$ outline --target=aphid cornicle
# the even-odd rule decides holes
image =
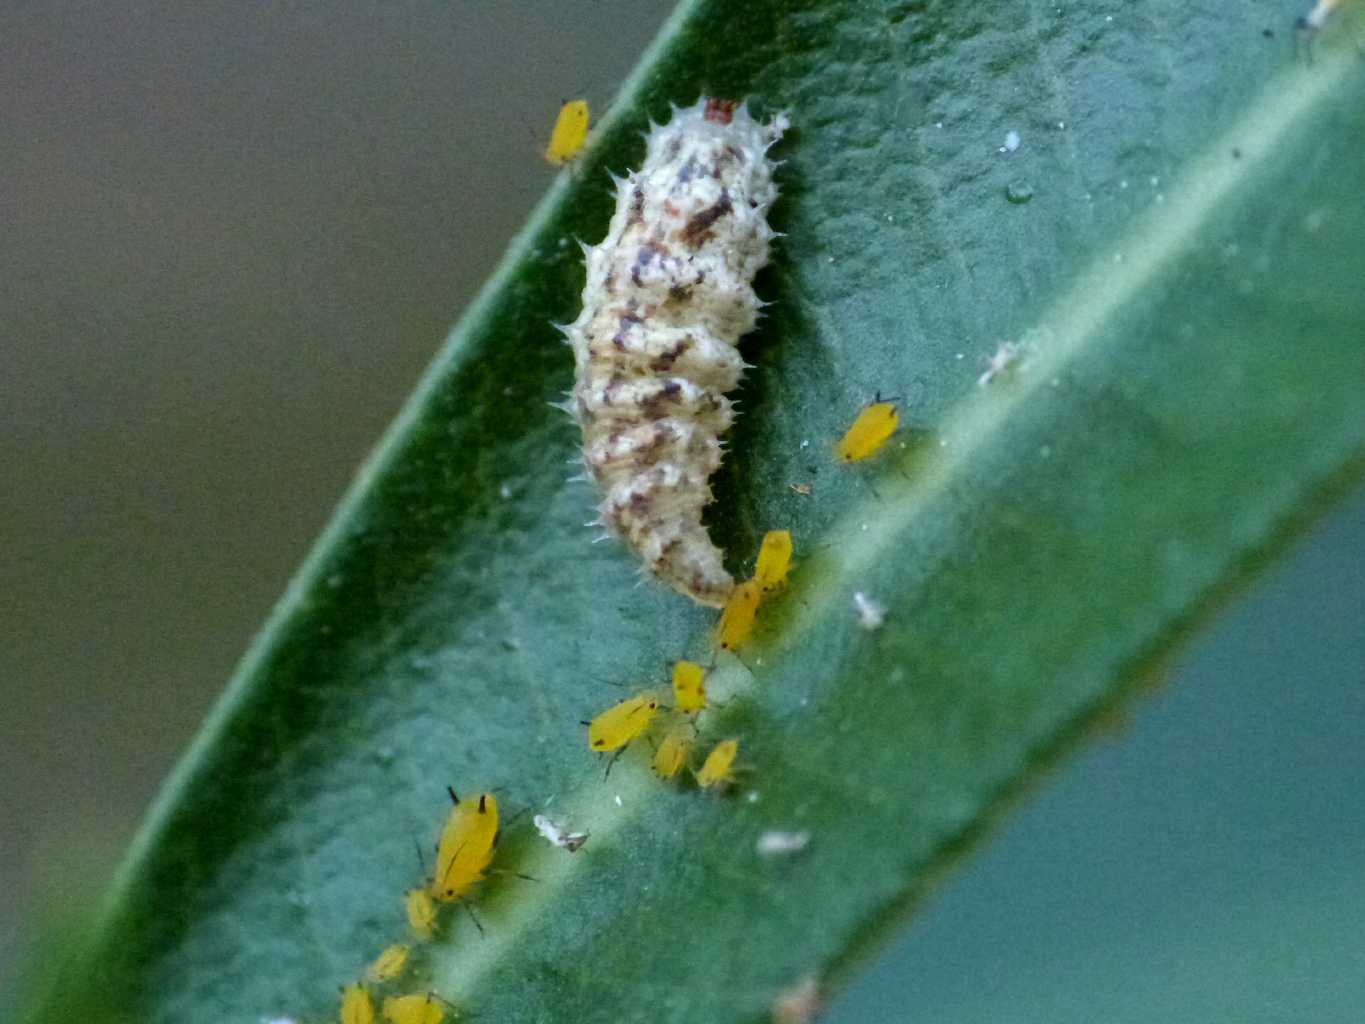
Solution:
[[[589,728],[588,741],[591,749],[598,752],[614,751],[625,746],[644,733],[651,723],[658,709],[658,698],[651,694],[643,694],[621,701],[601,713],[588,723]]]
[[[729,739],[720,742],[713,748],[696,774],[697,783],[702,788],[722,788],[734,782],[733,768],[738,750],[738,740]]]
[[[778,195],[766,151],[788,127],[785,115],[761,124],[735,103],[712,99],[675,112],[671,122],[650,132],[643,166],[619,182],[617,206],[604,241],[588,250],[582,315],[565,331],[575,353],[576,379],[571,406],[583,433],[584,463],[603,493],[599,521],[627,541],[647,568],[671,587],[705,605],[722,607],[735,584],[700,519],[712,497],[708,479],[722,461],[720,438],[735,416],[726,393],[737,387],[744,365],[736,345],[756,325],[760,304],[751,286],[755,273],[768,261],[771,232],[765,216]]]
[[[548,162],[557,166],[561,166],[576,157],[586,144],[590,121],[589,105],[585,99],[564,102],[558,114],[544,155]]]
[[[675,663],[672,674],[674,697],[674,706],[677,711],[689,714],[705,709],[707,702],[705,686],[705,669],[699,664],[686,660]]]
[[[431,896],[440,901],[452,901],[458,899],[474,885],[484,879],[486,870],[493,859],[499,828],[498,804],[492,793],[485,793],[461,801],[451,788],[449,794],[454,804],[443,828],[438,847],[435,870],[429,889]]]
[[[367,989],[361,984],[351,984],[342,989],[342,998],[340,1010],[340,1024],[374,1024],[376,1017],[373,1001]]]
[[[837,456],[843,462],[856,462],[869,458],[878,453],[898,428],[898,414],[894,403],[879,401],[864,408],[837,445]]]
[[[793,550],[792,534],[786,530],[774,530],[766,533],[762,541],[756,563],[754,579],[765,594],[773,591],[785,585],[789,571]]]

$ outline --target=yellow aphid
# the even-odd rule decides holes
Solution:
[[[589,724],[589,745],[595,752],[611,751],[623,747],[638,737],[648,728],[658,709],[658,698],[649,694],[643,694],[620,701],[597,716]]]
[[[762,541],[755,568],[754,581],[758,583],[762,592],[767,593],[785,585],[790,567],[793,545],[791,534],[786,530],[767,531]]]
[[[430,939],[434,935],[437,910],[430,893],[426,888],[414,888],[405,893],[404,904],[409,924],[415,933],[424,939]]]
[[[675,729],[667,734],[656,751],[653,763],[654,771],[662,778],[668,779],[676,777],[686,765],[693,743],[692,739],[688,732],[682,729]]]
[[[752,630],[762,595],[761,589],[757,581],[751,580],[736,585],[722,612],[717,628],[716,639],[718,646],[725,650],[737,650],[746,642]]]
[[[386,998],[383,1005],[384,1019],[392,1024],[442,1024],[445,1014],[442,1003],[429,993],[418,993],[401,996]]]
[[[401,974],[406,967],[410,951],[410,947],[400,944],[396,944],[386,947],[367,970],[367,976],[370,981],[378,983],[390,980]]]
[[[894,402],[878,402],[864,408],[837,446],[837,454],[840,460],[847,462],[861,461],[875,455],[898,428],[898,415]]]
[[[450,901],[458,899],[473,885],[483,880],[485,870],[493,858],[499,825],[497,799],[490,793],[483,793],[476,799],[459,800],[453,790],[448,790],[454,805],[443,829],[438,847],[435,872],[429,891],[437,900]]]
[[[343,990],[340,1014],[340,1024],[374,1024],[376,1017],[374,1004],[367,989],[363,985],[353,984],[346,986]]]
[[[688,661],[678,661],[673,667],[673,685],[675,705],[676,710],[686,713],[698,712],[706,708],[705,671],[701,665]]]
[[[731,739],[720,742],[711,750],[701,768],[696,774],[697,784],[703,788],[713,788],[728,785],[734,781],[732,770],[738,749],[738,741]]]
[[[545,159],[553,165],[560,166],[572,159],[584,148],[588,134],[590,118],[588,101],[579,99],[564,103],[557,116],[545,154]]]

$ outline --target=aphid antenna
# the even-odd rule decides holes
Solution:
[[[420,841],[414,835],[413,840],[415,850],[419,864],[420,871],[423,878],[427,877],[424,858]]]
[[[874,404],[887,403],[894,403],[904,401],[904,396],[891,396],[883,397],[878,389],[874,393]]]
[[[447,785],[446,790],[451,800],[453,805],[458,806],[460,801],[456,792],[453,788],[453,786]]]
[[[514,876],[523,880],[531,881],[539,883],[541,880],[535,877],[509,869],[495,869],[491,868],[487,870],[489,874],[506,875]]]
[[[746,670],[752,675],[753,674],[753,670],[743,658],[740,654],[738,650],[734,650],[729,648],[721,648],[724,650],[743,665]]]
[[[506,828],[511,826],[530,812],[531,808],[528,806],[524,806],[505,819],[500,832]]]

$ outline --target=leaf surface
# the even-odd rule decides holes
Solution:
[[[465,914],[448,914],[409,979],[494,1022],[762,1020],[780,991],[810,975],[833,987],[1013,797],[1128,693],[1180,636],[1361,469],[1365,438],[1365,203],[1365,77],[1344,19],[1304,58],[1282,31],[1283,5],[1242,0],[1202,10],[1182,2],[993,8],[949,3],[751,3],[684,4],[624,89],[578,171],[562,176],[368,464],[167,787],[125,864],[93,940],[34,1020],[251,1021],[282,1014],[316,1021],[335,1013],[335,991],[405,929],[400,894],[419,881],[445,807],[445,789],[495,789],[508,816],[497,865],[536,879],[493,876],[476,899],[483,938]],[[744,780],[728,798],[658,783],[641,744],[604,777],[578,723],[635,688],[664,685],[673,659],[708,659],[714,614],[646,581],[620,545],[590,543],[591,490],[566,481],[576,431],[548,405],[571,384],[571,361],[550,322],[573,319],[583,275],[575,238],[601,238],[612,207],[599,171],[638,165],[646,122],[701,94],[747,97],[758,112],[790,111],[775,226],[786,234],[757,290],[776,305],[744,347],[751,371],[709,525],[737,572],[748,572],[763,530],[791,529],[799,563],[741,658],[718,657],[710,686],[727,704],[702,720],[703,735],[740,737]],[[880,460],[849,468],[833,461],[832,442],[876,392],[899,396],[904,428]],[[592,835],[572,856],[535,838],[529,817],[543,810]],[[766,830],[810,831],[810,847],[791,857],[761,858],[755,844]],[[979,387],[982,360],[1006,340],[1023,346],[1021,364]],[[859,627],[854,592],[886,606],[882,629]]]

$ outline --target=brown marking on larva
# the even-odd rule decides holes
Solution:
[[[656,420],[660,419],[671,412],[671,407],[676,404],[676,399],[683,390],[682,384],[677,378],[671,378],[664,381],[660,389],[641,402],[642,413],[649,419]]]
[[[627,224],[632,225],[643,221],[643,214],[645,202],[645,195],[643,187],[637,183],[634,189]]]
[[[662,255],[663,251],[651,243],[643,243],[638,250],[631,271],[632,282],[638,287],[642,286],[640,275],[641,271],[649,266],[654,259]]]
[[[692,335],[686,335],[667,350],[659,355],[650,365],[650,369],[656,372],[663,372],[671,369],[673,365],[690,347],[692,340]]]
[[[747,270],[766,261],[770,234],[761,221],[775,194],[763,153],[785,126],[785,118],[755,126],[736,103],[714,97],[686,112],[687,119],[650,137],[647,166],[619,186],[616,226],[594,253],[574,342],[578,371],[576,388],[592,412],[581,416],[588,473],[602,486],[601,518],[642,556],[668,584],[702,604],[720,607],[733,584],[719,552],[706,536],[699,511],[713,498],[707,480],[722,460],[720,436],[732,421],[731,405],[720,389],[738,375],[734,357],[716,346],[737,341],[734,330],[757,305]]]
[[[727,125],[731,123],[734,111],[738,104],[736,100],[728,100],[717,97],[707,97],[703,117],[706,121]]]
[[[619,321],[619,328],[616,334],[611,339],[614,346],[617,350],[622,352],[626,351],[626,334],[634,326],[643,322],[641,317],[628,313],[620,316]]]
[[[734,210],[728,191],[722,191],[722,195],[714,204],[691,217],[680,233],[682,240],[694,249],[702,242],[716,221]]]
[[[673,440],[675,436],[674,431],[663,423],[658,423],[649,443],[643,450],[642,454],[653,457],[663,447]]]
[[[682,538],[676,535],[664,544],[656,561],[656,564],[664,564],[668,562],[672,553],[678,549],[682,543]]]

